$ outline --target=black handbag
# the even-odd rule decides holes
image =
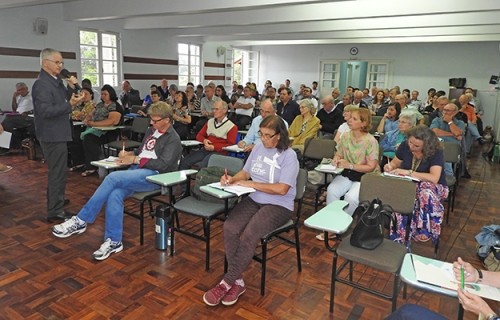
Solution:
[[[389,205],[385,205],[377,198],[371,201],[371,203],[367,202],[361,203],[356,210],[357,212],[361,211],[361,215],[351,235],[350,242],[351,245],[357,247],[368,250],[372,250],[378,247],[382,243],[384,236],[384,227],[388,225],[391,218],[393,218],[393,210]]]
[[[359,182],[361,181],[361,177],[366,173],[364,173],[349,169],[344,169],[341,173],[342,176],[346,177],[350,180],[354,182]]]

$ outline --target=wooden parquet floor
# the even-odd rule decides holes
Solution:
[[[334,317],[328,313],[332,253],[324,248],[323,243],[315,239],[316,231],[300,226],[303,272],[297,273],[295,251],[283,245],[277,245],[280,254],[269,261],[265,297],[259,295],[260,275],[260,264],[253,261],[244,276],[247,291],[234,306],[207,307],[202,300],[202,294],[220,280],[223,270],[223,247],[220,221],[215,223],[213,229],[211,271],[204,271],[204,244],[180,234],[176,235],[176,253],[174,257],[154,248],[154,221],[147,218],[145,244],[141,247],[139,243],[138,221],[128,216],[124,217],[124,251],[102,262],[93,261],[91,254],[103,242],[103,215],[81,235],[60,239],[53,237],[45,220],[46,165],[38,161],[28,161],[23,153],[0,157],[0,161],[14,167],[11,171],[0,175],[0,319],[261,319],[382,319],[390,312],[390,302],[338,283]],[[450,261],[459,256],[480,266],[475,254],[475,236],[483,225],[500,223],[500,194],[499,165],[488,163],[478,156],[470,159],[471,180],[462,179],[457,194],[455,210],[451,215],[449,225],[444,225],[439,258]],[[457,300],[409,288],[409,295],[406,301],[399,295],[398,305],[408,302],[422,305],[439,312],[451,319],[456,319]],[[68,210],[76,213],[100,183],[98,176],[85,178],[70,172],[66,194],[71,201]],[[373,287],[391,289],[393,283],[386,275],[358,266],[354,276],[364,283],[370,283]],[[430,243],[413,244],[414,253],[434,257]],[[303,218],[311,215],[314,209],[305,205]],[[465,319],[476,319],[473,315],[467,313]]]

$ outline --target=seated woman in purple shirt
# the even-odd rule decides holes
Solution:
[[[243,169],[233,176],[221,176],[221,184],[235,184],[253,188],[257,191],[252,193],[234,208],[225,222],[223,227],[225,252],[228,263],[228,270],[221,282],[204,294],[203,299],[208,306],[216,306],[221,302],[225,305],[231,305],[237,302],[239,296],[246,291],[242,276],[242,274],[252,260],[257,245],[261,237],[281,226],[289,220],[294,209],[294,201],[296,193],[296,181],[299,169],[296,153],[289,146],[288,130],[280,117],[273,115],[265,118],[260,125],[259,133],[262,143],[255,145],[250,154]]]

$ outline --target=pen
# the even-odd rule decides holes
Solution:
[[[461,274],[461,289],[463,290],[465,287],[465,280],[464,269],[464,265],[462,264],[460,268]]]
[[[224,170],[225,174],[224,172],[225,182],[226,187],[228,184],[228,175],[227,168],[225,168]]]
[[[125,151],[125,141],[122,141],[122,152],[124,155]]]

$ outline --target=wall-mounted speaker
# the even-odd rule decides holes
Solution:
[[[226,50],[226,48],[222,46],[219,46],[217,49],[217,56],[221,56],[225,54]]]
[[[44,35],[48,33],[48,20],[44,18],[36,18],[35,22],[33,24],[33,29],[34,33],[41,35]]]

